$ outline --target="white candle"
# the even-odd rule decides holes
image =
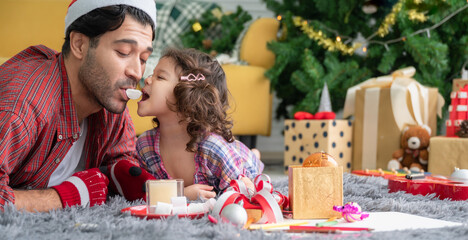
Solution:
[[[170,180],[149,180],[146,182],[147,198],[147,209],[149,210],[153,206],[157,205],[158,202],[162,202],[172,204],[171,197],[178,197],[183,196],[183,189],[184,185],[182,179],[172,179]]]

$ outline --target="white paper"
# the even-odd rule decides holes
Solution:
[[[434,219],[398,212],[370,212],[369,217],[361,221],[353,222],[351,223],[347,222],[343,219],[338,219],[338,224],[332,226],[337,227],[351,227],[370,228],[374,230],[371,232],[395,231],[415,229],[426,229],[450,227],[461,226],[462,223]],[[309,224],[301,225],[302,226],[315,226],[315,224],[326,221],[328,219],[312,219],[304,221],[309,221]],[[304,220],[285,219],[284,224],[299,222],[303,222]],[[266,229],[266,231],[286,230],[290,228],[287,226],[278,228]],[[356,233],[351,231],[343,231],[340,233]],[[252,226],[258,225],[260,226],[266,224],[252,224]]]
[[[364,227],[375,229],[373,231],[395,231],[399,230],[420,229],[425,229],[438,228],[459,226],[463,224],[462,223],[446,221],[413,215],[404,213],[396,212],[372,212],[374,213],[369,213],[369,217],[361,221],[352,223],[348,223],[344,222],[339,224],[335,226]]]

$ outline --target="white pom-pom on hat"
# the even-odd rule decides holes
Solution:
[[[65,18],[65,34],[68,27],[76,20],[80,17],[98,8],[115,5],[126,5],[134,7],[140,9],[149,15],[153,21],[155,29],[156,27],[156,8],[154,0],[73,0],[69,5],[67,14]]]

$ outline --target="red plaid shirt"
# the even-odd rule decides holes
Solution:
[[[50,177],[79,135],[80,130],[62,54],[41,45],[27,48],[0,66],[0,210],[8,202],[14,203],[14,195],[12,189],[37,189],[46,188]],[[88,131],[83,152],[86,158],[86,169],[96,167],[109,165],[123,159],[137,162],[135,152],[135,144],[136,138],[132,121],[127,109],[123,114],[113,114],[104,109],[88,117]]]

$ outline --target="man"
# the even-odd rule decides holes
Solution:
[[[156,25],[156,9],[154,0],[72,0],[65,19],[65,41],[60,54],[42,45],[27,48],[0,66],[0,211],[7,204],[14,204],[15,208],[30,211],[47,211],[73,205],[92,206],[106,201],[108,179],[96,168],[104,166],[108,167],[121,160],[136,162],[135,149],[135,132],[126,105],[128,99],[126,89],[135,88],[144,71],[146,61],[152,53],[152,42]]]

